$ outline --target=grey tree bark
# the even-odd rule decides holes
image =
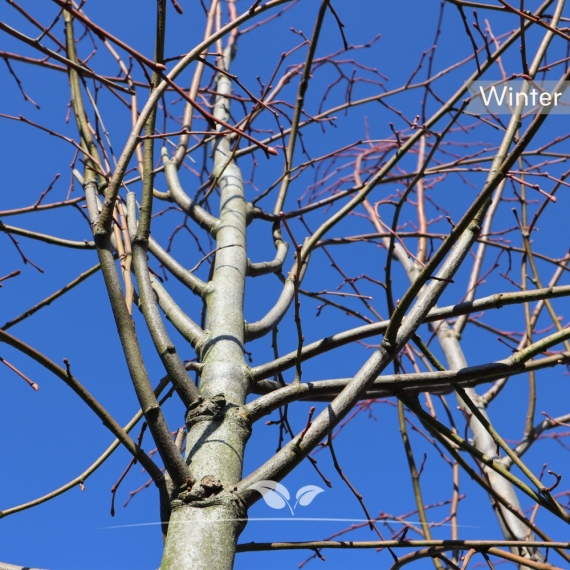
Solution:
[[[232,490],[241,478],[245,445],[250,434],[250,422],[240,414],[240,408],[245,402],[249,385],[248,368],[244,360],[244,322],[243,307],[247,259],[246,229],[247,209],[241,173],[233,158],[228,138],[220,138],[213,143],[214,172],[220,191],[220,213],[215,232],[217,250],[212,278],[202,293],[207,307],[206,337],[201,348],[202,368],[200,393],[204,400],[198,407],[189,411],[186,420],[188,431],[186,447],[191,479],[189,489],[174,500],[161,570],[218,568],[222,570],[233,568],[236,540],[244,526],[247,510]],[[214,115],[225,121],[229,121],[231,82],[225,74],[219,74]],[[228,72],[232,53],[231,45],[218,62]]]

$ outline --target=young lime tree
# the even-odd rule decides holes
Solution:
[[[568,301],[568,140],[570,35],[565,0],[510,4],[504,0],[382,3],[321,0],[99,2],[63,0],[41,3],[7,0],[1,17],[3,71],[1,105],[4,185],[0,198],[0,230],[3,235],[2,342],[5,466],[0,522],[13,539],[6,554],[21,564],[102,568],[221,569],[301,565],[317,557],[344,566],[467,568],[507,561],[523,569],[561,568],[569,565],[566,431],[570,418],[566,377],[570,354],[570,331],[564,316]],[[114,520],[99,515],[110,480],[112,517],[117,496],[130,484],[131,513]],[[120,522],[149,527],[126,535]]]

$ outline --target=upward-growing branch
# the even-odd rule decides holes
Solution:
[[[108,234],[98,234],[94,233],[98,256],[122,346],[131,378],[145,417],[155,440],[160,455],[169,474],[176,485],[181,486],[187,481],[187,467],[174,444],[161,409],[155,396],[147,374],[131,316],[126,305],[115,262],[112,247]],[[98,157],[98,152],[89,130],[77,75],[71,68],[69,72],[72,95],[72,103],[81,137],[86,147],[92,150],[92,156]],[[97,187],[93,171],[87,165],[84,174],[84,186],[92,227],[95,228],[99,219]],[[65,11],[68,57],[76,61],[75,43],[72,16]]]
[[[284,206],[289,186],[294,155],[298,135],[300,121],[304,107],[306,93],[311,75],[312,66],[321,31],[322,26],[329,2],[329,0],[321,0],[321,4],[315,22],[313,32],[309,45],[302,75],[299,83],[293,117],[289,137],[285,160],[285,168],[281,185],[274,209],[274,214],[279,215]]]
[[[157,103],[151,109],[145,125],[145,133],[147,136],[144,141],[143,168],[143,188],[142,201],[140,209],[140,217],[133,246],[136,246],[137,242],[147,242],[150,234],[150,228],[152,212],[154,177],[154,147],[155,139],[151,137],[154,134],[157,110]],[[157,5],[155,49],[155,56],[154,60],[156,64],[163,66],[164,54],[164,46],[166,34],[166,0],[158,0]],[[158,83],[160,78],[158,71],[155,69],[152,75],[151,92]]]

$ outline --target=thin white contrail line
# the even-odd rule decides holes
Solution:
[[[304,522],[352,522],[367,523],[371,522],[379,524],[387,522],[394,524],[422,524],[421,521],[404,521],[393,519],[372,520],[357,518],[317,518],[285,517],[281,518],[273,517],[258,517],[256,518],[224,518],[207,521],[208,523],[217,522],[240,521],[246,522],[265,521]],[[113,529],[139,527],[148,526],[161,525],[161,522],[149,522],[142,523],[101,527],[103,529]],[[196,524],[196,521],[188,522],[181,521],[179,522],[171,522],[168,524]],[[448,526],[454,526],[450,524],[439,524],[435,523],[431,527]],[[465,528],[480,528],[480,527],[468,525],[455,525]]]

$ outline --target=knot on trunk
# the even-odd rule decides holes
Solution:
[[[198,501],[209,498],[220,493],[223,489],[223,485],[219,479],[211,475],[207,475],[198,482],[195,482],[189,490],[186,490],[179,493],[177,499],[173,503],[173,507],[180,503],[189,503],[194,501]]]
[[[221,420],[224,415],[224,409],[226,404],[225,395],[219,395],[209,399],[204,399],[197,405],[189,410],[188,411],[186,417],[186,424],[189,431],[192,426],[199,422],[204,421]]]

